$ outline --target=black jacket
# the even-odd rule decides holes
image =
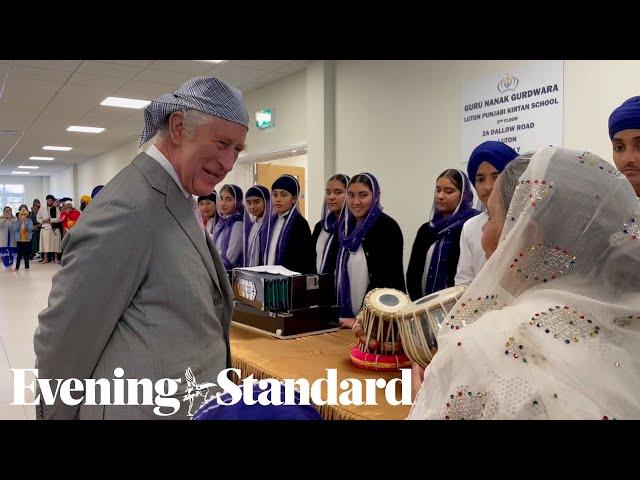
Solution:
[[[431,245],[436,242],[437,238],[436,233],[427,222],[420,227],[417,233],[412,249],[410,260],[407,271],[407,286],[410,297],[414,301],[426,295],[422,290],[422,282],[426,261],[427,253]],[[461,228],[451,232],[452,238],[452,243],[449,249],[449,255],[446,262],[447,270],[447,287],[451,287],[455,285],[455,279],[460,252],[460,240]],[[433,255],[437,254],[434,249]]]
[[[305,274],[315,274],[316,270],[314,261],[315,257],[315,245],[312,243],[310,227],[307,221],[300,213],[296,217],[291,226],[291,235],[286,250],[283,254],[281,264],[287,269]]]
[[[325,272],[332,273],[335,271],[337,257],[340,245],[339,244],[338,236],[336,232],[331,241],[328,252],[327,257],[325,268]],[[316,248],[318,239],[322,230],[322,221],[319,221],[315,226],[311,238],[314,251],[313,261],[315,266],[317,263],[317,255]]]
[[[367,233],[363,239],[362,246],[366,258],[369,275],[369,283],[367,292],[376,288],[393,288],[406,293],[403,263],[403,236],[400,228],[396,221],[383,212],[376,222]]]

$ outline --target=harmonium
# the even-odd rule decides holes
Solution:
[[[338,312],[333,274],[299,274],[287,270],[279,266],[263,266],[265,267],[237,268],[232,271],[232,286],[235,299],[234,304],[232,322],[237,326],[283,339],[292,338],[330,332],[339,331]]]

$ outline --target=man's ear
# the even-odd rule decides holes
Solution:
[[[185,132],[185,113],[181,111],[177,111],[172,113],[169,117],[168,127],[169,131],[169,136],[173,144],[177,146],[180,146],[184,138]]]

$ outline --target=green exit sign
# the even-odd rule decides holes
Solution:
[[[264,109],[256,112],[256,126],[261,129],[269,128],[275,125],[274,113],[273,109]]]

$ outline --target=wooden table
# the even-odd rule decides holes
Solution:
[[[256,378],[295,379],[307,379],[310,383],[321,378],[327,378],[326,369],[337,369],[338,383],[347,378],[362,380],[364,388],[364,380],[382,378],[387,382],[394,378],[400,378],[400,372],[380,372],[363,370],[353,366],[350,360],[350,352],[357,342],[350,329],[336,332],[284,340],[250,331],[232,324],[230,337],[233,367],[241,369],[243,378],[251,374]],[[376,389],[376,405],[328,405],[316,407],[324,419],[386,419],[397,420],[406,418],[411,407],[406,405],[391,406],[387,401],[383,389]],[[401,383],[396,381],[396,399],[401,400]],[[323,390],[323,398],[326,398],[326,386]],[[343,391],[338,387],[338,393]]]

